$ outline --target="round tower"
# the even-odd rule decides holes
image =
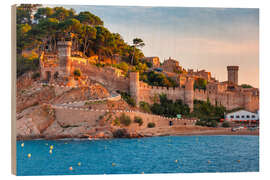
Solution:
[[[129,73],[130,79],[129,77],[130,81],[130,85],[129,90],[130,88],[130,94],[131,96],[135,101],[137,107],[139,104],[139,72],[131,72]]]
[[[59,68],[59,76],[66,77],[68,77],[70,74],[71,62],[70,58],[71,54],[71,48],[72,44],[71,41],[59,41],[57,44],[58,50]]]
[[[190,109],[190,113],[191,112],[193,111],[193,107],[194,93],[194,79],[190,77],[188,78],[187,78],[185,86],[184,95],[184,103],[188,105]]]
[[[252,92],[245,92],[244,95],[244,108],[249,111],[252,111]]]
[[[239,66],[227,66],[228,76],[228,82],[234,83],[234,84],[238,85],[238,74]]]

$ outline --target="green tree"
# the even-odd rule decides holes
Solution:
[[[195,80],[194,84],[194,88],[197,89],[204,89],[205,90],[206,89],[207,81],[207,80],[200,78],[199,78]]]
[[[251,85],[247,84],[242,84],[241,87],[244,88],[253,88]]]
[[[144,47],[145,45],[145,44],[142,39],[138,38],[134,38],[133,41],[133,54],[131,60],[131,65],[135,64],[134,63],[133,60],[134,62],[135,51],[137,47]]]
[[[97,16],[96,16],[93,14],[87,11],[83,11],[85,12],[80,12],[76,17],[82,24],[89,25],[103,25],[103,21]]]
[[[82,45],[83,49],[83,53],[86,54],[87,50],[92,43],[93,45],[93,43],[96,38],[96,34],[97,32],[95,28],[88,25],[83,25],[82,27],[82,31],[80,35],[81,37]]]
[[[53,15],[54,11],[53,9],[48,7],[43,7],[45,8],[38,8],[36,14],[34,16],[35,20],[38,20],[39,21],[44,19],[49,18]]]

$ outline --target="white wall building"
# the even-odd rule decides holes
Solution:
[[[225,116],[225,120],[230,121],[248,121],[253,120],[251,121],[257,120],[258,122],[259,118],[259,114],[258,113],[254,113],[244,110],[240,110],[235,112],[229,113],[226,115]]]

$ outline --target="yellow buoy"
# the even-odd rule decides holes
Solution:
[[[237,160],[238,164],[240,161],[241,160]]]
[[[28,156],[29,159],[31,157],[31,153],[29,153]]]
[[[23,144],[22,142],[21,147],[24,147],[24,143]]]
[[[48,146],[48,143],[45,143],[46,146]]]
[[[51,150],[50,148],[49,153],[52,154],[52,149]]]
[[[112,163],[112,166],[116,166],[116,164],[114,163]]]
[[[178,160],[175,160],[175,163],[178,163]]]
[[[81,162],[78,162],[78,166],[81,166]]]
[[[72,165],[70,168],[69,166],[69,170],[72,171],[73,169]]]
[[[140,173],[143,174],[144,174],[144,172]]]
[[[209,159],[208,161],[209,165],[211,162]]]
[[[52,146],[51,144],[50,149],[53,149],[53,145]]]

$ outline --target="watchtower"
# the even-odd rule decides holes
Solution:
[[[228,82],[234,83],[234,84],[238,85],[238,74],[239,66],[227,66],[228,76]]]
[[[137,107],[139,104],[139,72],[130,72],[129,77],[130,75],[130,94],[132,98],[134,98],[136,105]]]
[[[194,79],[190,77],[188,77],[186,81],[184,93],[184,103],[188,105],[190,109],[191,113],[193,110],[194,102],[193,104],[194,96]]]
[[[70,41],[59,41],[57,44],[58,50],[59,68],[59,76],[64,77],[68,77],[70,74],[71,62],[70,58],[71,54],[71,50],[72,42]]]

